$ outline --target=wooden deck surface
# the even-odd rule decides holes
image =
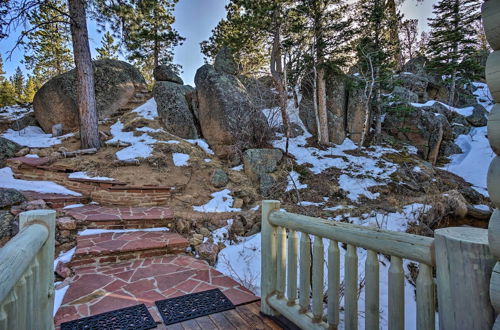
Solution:
[[[231,310],[202,317],[167,326],[163,325],[158,326],[157,329],[176,330],[206,330],[214,329],[218,330],[243,329],[261,329],[272,330],[285,329],[270,318],[260,314],[260,302],[255,302],[249,304],[241,305],[232,310]]]

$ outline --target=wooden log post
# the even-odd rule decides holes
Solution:
[[[261,267],[261,312],[264,314],[274,316],[279,314],[267,304],[267,299],[270,295],[274,294],[276,290],[277,274],[277,246],[276,229],[269,221],[269,217],[270,213],[280,209],[280,201],[266,200],[262,202],[261,234],[261,252],[262,256]]]
[[[459,227],[452,227],[435,230],[435,248],[439,318],[439,328],[444,330],[475,329],[491,329],[495,314],[490,302],[489,293],[489,286],[492,270],[495,260],[491,254],[488,244],[487,230],[477,228]]]
[[[38,301],[35,302],[36,307],[41,313],[38,325],[39,329],[54,329],[53,317],[54,297],[54,273],[53,269],[55,250],[55,233],[56,211],[52,210],[34,210],[21,213],[19,219],[19,225],[20,229],[24,228],[32,223],[42,223],[48,228],[49,232],[48,237],[44,244],[41,248],[36,258],[39,269],[40,278],[36,279],[39,285],[37,289]]]
[[[496,261],[500,260],[500,162],[500,55],[500,1],[491,0],[483,2],[481,15],[486,38],[494,51],[488,56],[486,67],[486,78],[488,86],[492,94],[493,99],[496,103],[491,111],[488,120],[488,137],[490,145],[497,156],[490,165],[487,178],[488,190],[491,200],[496,208],[491,217],[489,222],[488,235],[488,241],[490,250]],[[496,262],[491,278],[489,290],[490,299],[496,314],[500,314],[500,263]],[[493,329],[500,329],[500,316],[497,316],[494,325]]]

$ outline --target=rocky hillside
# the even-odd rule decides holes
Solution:
[[[66,135],[50,134],[45,125],[37,126],[30,108],[5,108],[1,110],[2,132],[0,143],[3,160],[16,156],[47,157],[51,167],[64,169],[74,177],[95,180],[113,180],[133,186],[155,185],[173,187],[173,192],[168,204],[177,220],[173,228],[188,237],[194,251],[207,238],[221,249],[244,236],[254,235],[260,231],[258,203],[265,198],[280,199],[287,210],[326,218],[430,235],[436,228],[452,225],[486,226],[491,211],[486,189],[486,167],[492,154],[486,139],[486,117],[492,103],[485,84],[478,82],[462,89],[453,108],[444,102],[447,96],[443,86],[425,72],[425,66],[419,59],[406,65],[404,71],[396,76],[394,89],[385,93],[383,138],[379,144],[363,147],[357,145],[364,101],[355,83],[356,75],[332,77],[329,81],[328,100],[333,141],[329,147],[316,144],[314,123],[311,119],[310,95],[305,84],[295,98],[290,95],[288,111],[293,133],[287,145],[274,90],[265,78],[259,80],[238,75],[229,53],[224,50],[213,65],[205,65],[197,71],[195,88],[183,84],[183,80],[167,67],[159,66],[154,74],[156,80],[151,99],[138,82],[142,81],[137,73],[120,62],[114,65],[124,71],[121,80],[128,73],[133,95],[109,94],[106,104],[122,104],[116,109],[109,107],[101,113],[100,128],[103,148],[95,154],[64,157],[79,148],[78,132],[70,129],[71,125],[63,123]],[[55,193],[54,187],[15,178],[11,170],[5,167],[1,173],[0,187]],[[42,87],[34,103],[34,118],[48,117],[54,123],[60,123],[59,117],[46,115],[47,89]],[[15,218],[8,215],[10,205],[17,200],[3,204],[2,237],[10,236],[15,227]],[[72,112],[73,107],[60,107],[61,111]],[[102,62],[104,72],[110,62]],[[51,81],[47,85],[61,86]]]

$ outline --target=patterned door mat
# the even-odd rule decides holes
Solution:
[[[80,319],[67,322],[61,324],[61,330],[78,330],[83,329],[87,330],[102,329],[120,330],[125,329],[134,329],[143,330],[155,328],[157,326],[153,318],[144,304],[133,306],[108,312]]]
[[[165,325],[169,325],[196,318],[228,310],[235,308],[232,302],[218,289],[214,289],[210,290],[186,295],[174,298],[154,302],[156,305],[164,321]]]

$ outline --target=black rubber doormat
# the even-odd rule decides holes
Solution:
[[[155,328],[157,325],[145,305],[141,304],[96,315],[80,319],[67,322],[61,324],[61,330],[91,330],[89,329],[95,330],[108,329],[113,330],[134,329],[143,330]]]
[[[178,297],[155,302],[156,306],[164,321],[165,325],[169,325],[204,316],[228,310],[235,308],[231,301],[218,289],[213,289],[211,290],[186,295]]]

